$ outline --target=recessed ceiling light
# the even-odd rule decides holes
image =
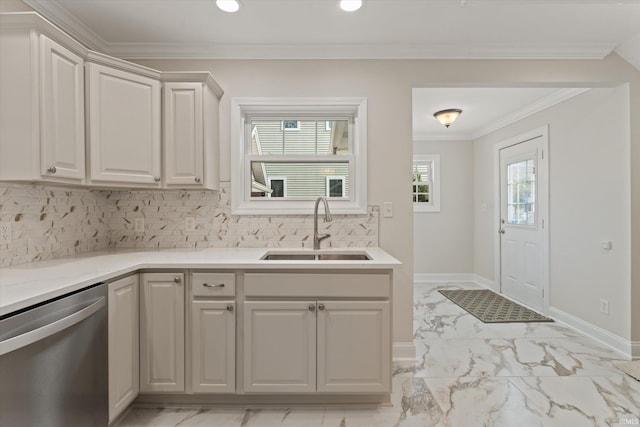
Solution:
[[[239,1],[235,0],[216,0],[216,4],[218,8],[226,12],[230,12],[230,13],[238,11],[240,7]]]
[[[344,11],[351,12],[360,9],[363,3],[363,0],[340,0],[340,6]]]

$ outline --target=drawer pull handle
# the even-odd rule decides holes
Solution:
[[[202,286],[208,288],[224,288],[225,286],[225,284],[224,283],[218,284],[213,284],[203,283]]]
[[[181,281],[181,277],[177,276],[174,278],[174,282],[176,283],[180,283]]]
[[[230,312],[231,312],[235,309],[234,308],[232,304],[228,304],[230,305],[227,305],[226,310]]]

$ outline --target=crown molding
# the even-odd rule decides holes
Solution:
[[[57,2],[49,0],[21,0],[45,18],[73,37],[78,41],[90,49],[106,53],[108,49],[108,43],[83,23],[65,9]]]
[[[564,89],[560,89],[551,94],[540,99],[519,110],[517,110],[507,115],[474,133],[471,139],[475,140],[481,137],[496,131],[530,116],[583,93],[589,90],[589,88],[568,88]]]
[[[615,46],[611,44],[594,43],[590,44],[553,44],[533,46],[495,45],[471,46],[464,44],[455,45],[433,44],[303,44],[215,44],[193,43],[106,43],[106,53],[125,59],[224,59],[242,60],[251,59],[273,60],[290,59],[300,60],[325,59],[418,59],[446,60],[457,59],[576,59],[601,60],[609,54]]]

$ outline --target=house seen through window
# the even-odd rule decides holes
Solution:
[[[362,214],[367,212],[366,196],[367,192],[367,98],[327,98],[233,98],[231,102],[231,154],[232,158],[231,203],[232,214],[307,214],[313,212],[314,201],[320,196],[329,199],[332,212],[346,214]]]

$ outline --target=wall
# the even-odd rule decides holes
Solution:
[[[493,209],[483,213],[480,204],[486,203],[493,208],[494,199],[493,180],[493,145],[549,123],[550,205],[550,307],[597,326],[627,340],[630,336],[631,257],[630,238],[629,89],[627,84],[613,88],[596,88],[477,140],[474,144],[476,211],[475,231],[476,245],[476,270],[491,280],[495,279],[493,272],[494,220]],[[600,298],[610,300],[610,315],[599,313]],[[613,251],[601,250],[601,241],[613,240]]]
[[[474,273],[473,190],[473,145],[471,141],[413,141],[413,154],[440,154],[440,176],[441,208],[440,212],[417,212],[413,214],[414,256],[414,271],[417,276],[439,274],[463,274],[470,275]]]
[[[397,271],[394,292],[394,341],[412,342],[412,317],[411,308],[413,297],[412,283],[413,271],[413,214],[409,192],[411,176],[407,171],[410,167],[412,154],[411,98],[412,88],[440,86],[480,86],[539,85],[560,87],[583,86],[604,86],[616,83],[630,82],[631,123],[640,123],[640,72],[613,53],[602,61],[558,60],[431,61],[405,60],[374,61],[370,60],[337,61],[327,60],[281,61],[233,60],[141,60],[136,62],[162,70],[209,70],[225,90],[221,105],[221,167],[223,179],[228,179],[230,162],[229,147],[233,142],[229,140],[229,99],[238,96],[368,96],[369,117],[368,134],[369,205],[380,205],[384,200],[394,203],[394,218],[380,218],[380,246],[405,264]],[[631,204],[633,256],[640,257],[640,167],[634,167],[631,173]],[[631,164],[640,166],[640,128],[631,128]],[[640,306],[640,262],[635,262],[633,269],[632,305]],[[634,329],[632,338],[640,342],[640,310],[635,310]]]

